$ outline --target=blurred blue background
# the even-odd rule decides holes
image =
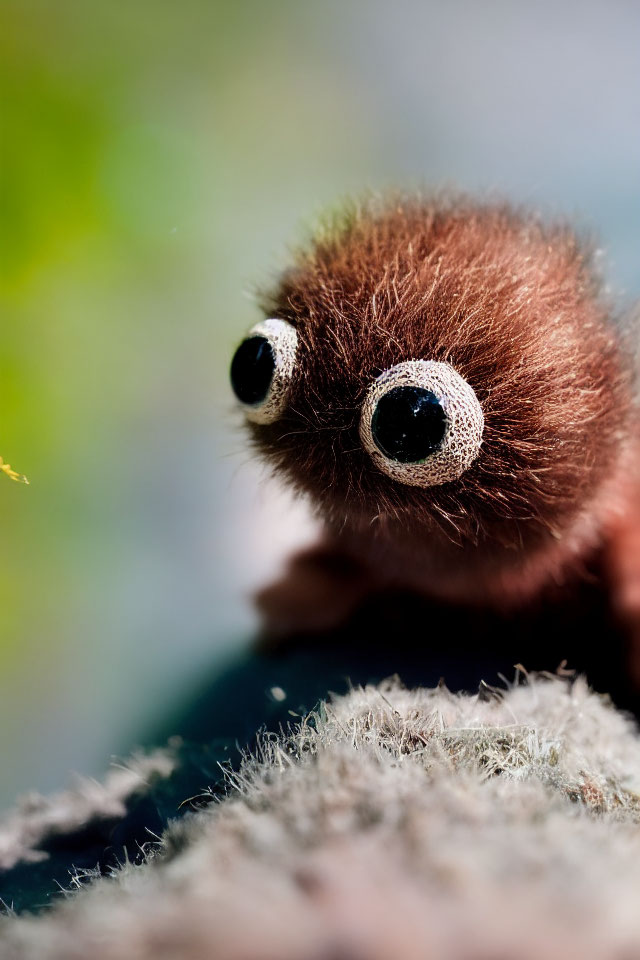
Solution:
[[[237,339],[259,316],[247,291],[276,273],[310,217],[346,193],[393,184],[442,184],[497,191],[593,227],[607,253],[607,274],[624,304],[640,291],[640,5],[629,1],[548,3],[400,0],[326,0],[322,3],[195,0],[2,0],[0,42],[2,193],[1,202],[0,453],[32,480],[27,488],[0,477],[0,806],[28,787],[48,791],[66,783],[71,769],[94,775],[190,694],[202,676],[250,641],[255,622],[248,598],[253,587],[271,577],[291,547],[314,536],[311,521],[250,461],[227,386],[227,366]]]

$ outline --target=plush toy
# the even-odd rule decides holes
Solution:
[[[323,631],[323,641],[278,658],[252,653],[252,666],[223,677],[196,718],[197,743],[179,740],[98,786],[89,784],[50,800],[30,797],[0,825],[0,901],[24,911],[52,902],[39,917],[0,916],[0,956],[9,960],[147,960],[159,956],[226,960],[349,957],[377,958],[586,957],[601,960],[638,956],[640,742],[635,725],[580,680],[532,674],[527,681],[454,694],[433,675],[441,666],[448,685],[469,688],[457,665],[479,647],[474,675],[494,680],[487,648],[500,624],[511,640],[510,653],[527,663],[549,635],[593,648],[597,661],[610,662],[617,629],[640,649],[640,462],[634,377],[634,331],[615,322],[586,249],[568,229],[510,209],[461,199],[393,199],[356,206],[316,236],[264,303],[266,316],[239,346],[232,364],[232,382],[258,449],[297,490],[308,495],[325,524],[325,542],[293,559],[285,578],[258,597],[267,629],[273,637]],[[301,706],[301,688],[318,676],[329,638],[353,639],[359,609],[369,606],[363,672],[377,674],[371,639],[384,593],[392,598],[380,628],[392,670],[422,672],[413,691],[393,681],[359,687],[341,645],[336,665],[355,682],[351,692],[311,711]],[[229,748],[268,695],[284,711],[239,762]],[[50,888],[70,877],[79,891],[62,904],[52,901]],[[410,595],[419,597],[413,632],[402,622]],[[446,663],[437,653],[438,635],[456,652]],[[228,791],[215,783],[227,758]],[[410,660],[398,652],[408,640]]]
[[[615,319],[594,264],[593,251],[568,228],[501,204],[476,202],[466,197],[391,197],[354,204],[323,227],[263,300],[265,319],[250,330],[232,359],[231,380],[257,450],[295,490],[307,495],[324,524],[325,542],[294,559],[284,580],[259,596],[267,632],[275,634],[331,628],[366,597],[382,589],[404,587],[455,605],[471,605],[501,612],[521,608],[586,576],[596,579],[608,595],[613,615],[640,644],[640,464],[633,356],[638,330]]]

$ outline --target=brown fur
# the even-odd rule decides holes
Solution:
[[[590,250],[565,225],[545,225],[538,217],[498,204],[482,204],[466,198],[391,198],[352,206],[319,231],[264,302],[265,313],[293,322],[299,334],[297,367],[286,413],[275,424],[251,427],[258,450],[300,491],[308,494],[341,547],[400,579],[451,597],[520,599],[576,563],[601,537],[603,528],[617,508],[616,491],[630,446],[631,375],[620,338],[601,293]],[[391,365],[414,357],[449,362],[472,385],[484,410],[485,430],[480,456],[460,480],[425,489],[401,485],[377,470],[357,435],[361,404],[372,380]]]

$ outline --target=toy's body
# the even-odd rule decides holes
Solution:
[[[486,605],[502,612],[522,606],[590,571],[607,581],[613,609],[637,634],[640,621],[640,466],[632,352],[635,339],[616,325],[600,290],[589,255],[569,230],[501,206],[464,200],[394,199],[353,209],[315,238],[263,305],[270,320],[254,329],[237,353],[231,378],[251,422],[254,445],[297,490],[308,495],[326,526],[326,544],[294,561],[285,581],[264,591],[259,600],[271,633],[326,628],[343,617],[372,589],[406,587],[453,604]]]
[[[232,381],[260,451],[314,503],[327,528],[324,543],[293,559],[285,579],[259,595],[266,631],[279,638],[321,630],[322,642],[288,651],[286,659],[254,654],[217,680],[206,702],[199,699],[168,753],[153,754],[96,791],[95,784],[49,801],[32,797],[0,827],[0,879],[22,907],[41,905],[71,866],[75,885],[89,888],[36,918],[1,918],[0,938],[11,960],[148,957],[338,957],[636,957],[640,952],[637,903],[640,740],[632,724],[579,682],[486,685],[515,659],[552,669],[564,655],[619,702],[640,712],[640,466],[631,337],[617,328],[599,292],[588,260],[569,232],[499,207],[416,200],[357,210],[303,254],[265,306],[267,316],[240,345],[232,363]],[[306,716],[329,675],[349,670],[343,641],[365,653],[353,681],[407,667],[424,689],[404,690],[396,682],[359,689]],[[281,736],[258,736],[258,752],[234,769],[231,745],[256,728],[254,711]],[[228,796],[202,793],[221,754],[231,787]],[[194,789],[197,809],[180,823],[174,819]],[[632,645],[625,669],[616,647],[622,638]],[[479,685],[477,694],[452,695],[437,677],[456,690]],[[624,696],[628,676],[636,685],[636,703]],[[282,713],[264,714],[267,699]]]

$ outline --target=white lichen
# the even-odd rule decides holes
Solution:
[[[226,960],[387,960],[510,958],[514,960],[640,957],[640,741],[633,723],[579,681],[535,678],[499,693],[486,688],[477,696],[453,695],[446,688],[407,690],[395,681],[354,691],[332,701],[290,731],[261,738],[255,754],[245,757],[238,771],[227,771],[229,795],[172,825],[142,865],[125,864],[110,877],[98,879],[38,919],[6,917],[1,924],[3,960],[148,960],[159,957]]]

